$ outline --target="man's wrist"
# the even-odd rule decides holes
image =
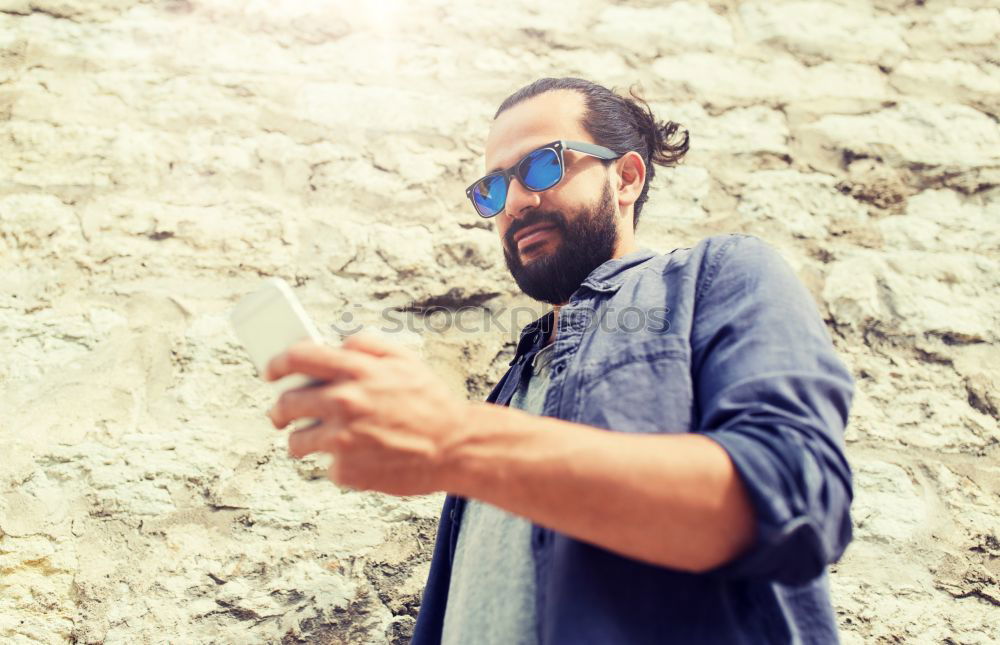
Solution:
[[[505,469],[497,458],[525,435],[523,424],[516,421],[518,416],[531,416],[519,410],[484,402],[469,402],[460,418],[455,420],[456,427],[440,448],[436,468],[440,488],[449,493],[462,496],[476,496],[478,491],[491,486],[502,485]]]

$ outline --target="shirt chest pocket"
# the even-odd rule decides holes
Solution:
[[[693,397],[690,369],[690,348],[680,336],[660,336],[631,344],[623,343],[597,360],[584,363],[580,371],[580,384],[575,397],[575,421],[616,431],[642,433],[687,432],[691,430]]]

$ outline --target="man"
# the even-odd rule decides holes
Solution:
[[[508,267],[525,294],[553,304],[553,310],[523,329],[513,362],[485,403],[460,401],[411,353],[365,334],[350,336],[339,349],[303,344],[272,361],[268,379],[299,371],[332,384],[284,393],[270,414],[278,428],[299,417],[320,417],[322,425],[290,435],[290,451],[295,457],[321,450],[335,454],[329,477],[339,484],[403,495],[448,491],[413,643],[829,643],[838,641],[824,568],[840,556],[850,539],[851,472],[841,449],[854,381],[837,356],[810,296],[787,264],[767,244],[747,235],[719,235],[664,255],[635,245],[634,231],[656,164],[675,164],[688,148],[675,123],[658,124],[645,104],[581,79],[542,79],[512,94],[498,109],[485,146],[486,176],[469,187],[468,195],[479,216],[494,217]]]

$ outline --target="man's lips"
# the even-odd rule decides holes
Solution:
[[[555,230],[555,226],[545,226],[533,227],[525,233],[522,231],[515,237],[518,249],[521,250],[541,240]]]
[[[555,225],[547,223],[531,225],[515,233],[513,237],[515,244],[519,242],[521,238],[535,231],[547,228],[551,228]]]

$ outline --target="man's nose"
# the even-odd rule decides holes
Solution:
[[[505,206],[505,214],[510,218],[514,219],[522,217],[525,212],[539,207],[541,200],[541,193],[526,189],[516,177],[512,177],[508,188]]]

